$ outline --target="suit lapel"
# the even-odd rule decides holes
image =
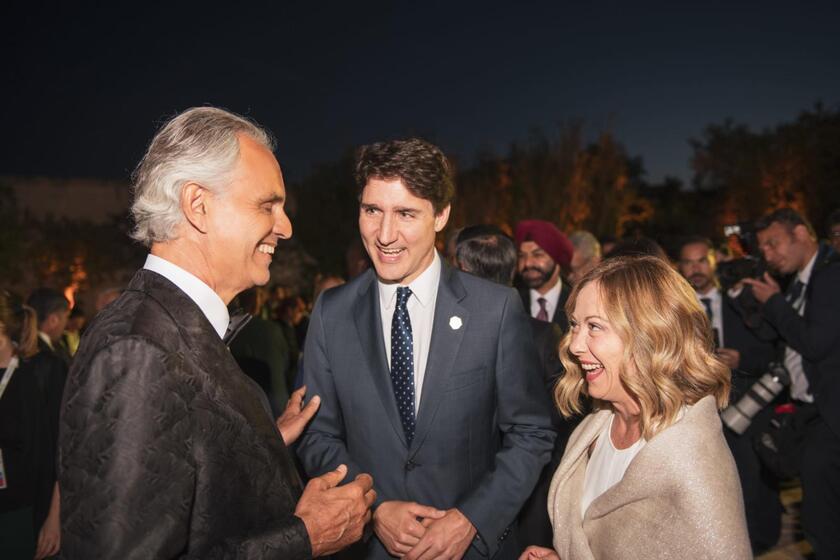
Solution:
[[[465,330],[470,327],[469,319],[470,313],[458,303],[466,296],[466,291],[457,276],[449,266],[442,262],[440,281],[436,300],[432,333],[417,419],[415,434],[411,449],[417,451],[427,435],[431,426],[441,400],[442,394],[462,341]],[[455,329],[450,326],[450,320],[453,316],[461,319],[461,326]]]
[[[566,279],[561,279],[561,290],[552,320],[554,323],[559,325],[564,333],[568,330],[568,320],[565,313],[565,306],[571,292],[572,288]]]
[[[373,273],[369,272],[369,280],[360,287],[358,295],[354,305],[354,320],[361,345],[373,381],[392,427],[404,445],[407,443],[394,396],[383,338],[378,287]]]

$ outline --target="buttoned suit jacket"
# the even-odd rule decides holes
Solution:
[[[125,292],[96,318],[84,336],[67,381],[60,428],[60,474],[62,529],[62,557],[70,559],[250,558],[309,558],[311,550],[305,526],[293,513],[302,489],[292,459],[271,417],[265,397],[255,383],[245,376],[201,310],[188,296],[163,276],[149,270],[138,271]]]
[[[305,348],[304,379],[308,394],[322,397],[320,410],[299,441],[298,453],[308,474],[314,476],[346,463],[349,468],[348,481],[361,472],[371,473],[378,496],[376,505],[389,500],[414,501],[442,509],[457,508],[475,525],[480,538],[467,550],[467,557],[517,557],[519,552],[509,536],[517,513],[532,490],[544,464],[548,461],[555,435],[548,415],[550,406],[537,361],[528,319],[514,290],[453,269],[443,263],[437,295],[432,334],[413,441],[408,445],[399,417],[387,363],[380,312],[378,282],[370,270],[350,283],[321,294],[312,315]],[[389,558],[380,541],[374,537],[353,552],[360,557]]]

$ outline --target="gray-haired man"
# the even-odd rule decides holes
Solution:
[[[370,476],[362,474],[344,487],[336,487],[347,472],[344,466],[311,481],[303,490],[286,446],[296,439],[319,405],[317,397],[302,409],[302,390],[296,393],[276,426],[260,389],[242,373],[222,340],[230,323],[226,306],[239,291],[269,281],[268,269],[277,241],[291,236],[292,227],[284,211],[285,186],[268,134],[250,121],[216,108],[195,108],[176,116],[157,133],[135,174],[134,237],[151,248],[148,259],[122,295],[99,315],[83,340],[67,382],[60,435],[60,476],[62,522],[62,553],[65,558],[306,558],[335,552],[359,538],[374,498]]]

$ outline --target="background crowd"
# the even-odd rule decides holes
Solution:
[[[830,503],[808,507],[819,496],[831,496],[839,474],[822,465],[816,470],[807,468],[815,453],[834,454],[837,437],[823,421],[810,386],[802,368],[819,368],[822,357],[812,355],[821,340],[793,340],[793,336],[814,337],[813,328],[787,332],[783,320],[763,312],[763,305],[769,298],[765,288],[775,280],[762,276],[769,270],[786,290],[786,303],[802,311],[813,292],[799,286],[803,271],[819,275],[822,269],[834,267],[840,246],[840,211],[834,211],[819,231],[795,211],[783,209],[754,224],[745,223],[715,241],[686,232],[668,253],[652,238],[599,239],[589,231],[575,230],[566,235],[549,221],[522,220],[509,237],[500,227],[488,224],[454,229],[439,237],[438,249],[453,265],[496,282],[516,286],[530,315],[548,393],[564,372],[556,348],[569,325],[564,306],[573,285],[604,259],[625,255],[652,255],[666,261],[689,281],[708,315],[720,360],[733,371],[730,403],[737,403],[774,362],[785,362],[792,378],[789,388],[770,395],[742,434],[725,427],[724,432],[739,472],[753,552],[757,554],[773,547],[779,538],[782,507],[779,498],[779,483],[799,475],[805,488],[805,525],[820,535],[831,529],[831,516],[820,525],[824,507],[835,507]],[[58,416],[65,377],[88,320],[80,305],[73,306],[59,290],[40,286],[26,294],[3,292],[0,303],[2,373],[9,371],[12,357],[19,372],[2,388],[0,436],[8,479],[25,481],[0,494],[3,538],[28,543],[40,558],[55,553],[59,547],[58,500],[55,469]],[[253,288],[240,294],[230,308],[251,316],[229,346],[241,368],[264,390],[276,415],[282,413],[292,390],[301,384],[300,366],[310,313],[319,294],[365,271],[371,264],[352,242],[348,247],[347,271],[343,276],[318,272],[309,291],[279,284]],[[520,516],[521,542],[551,546],[552,534],[546,510],[548,485],[577,420],[563,419],[555,412],[553,423],[560,434],[550,462]],[[792,438],[800,460],[791,468],[788,459],[760,444],[770,436]],[[97,293],[96,307],[101,309],[120,294],[119,286]],[[787,436],[777,429],[780,419],[800,427]],[[838,297],[835,284],[828,293],[816,296],[831,301]],[[789,348],[804,345],[798,365]],[[745,286],[744,278],[758,278],[756,290]],[[839,331],[839,318],[820,327]]]

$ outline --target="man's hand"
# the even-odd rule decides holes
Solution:
[[[307,484],[295,510],[295,515],[302,519],[309,535],[313,557],[332,554],[361,539],[364,526],[371,518],[370,507],[376,499],[372,478],[366,474],[359,474],[353,482],[340,487],[337,486],[347,474],[347,466],[341,465],[335,470],[313,479]]]
[[[559,556],[555,550],[548,548],[537,546],[529,546],[523,551],[518,560],[560,560]]]
[[[438,509],[413,502],[395,501],[385,501],[378,506],[373,515],[373,526],[376,534],[391,556],[402,557],[420,541],[427,529],[421,521],[427,519],[440,519],[447,513]]]
[[[276,421],[277,427],[281,434],[286,445],[291,445],[300,435],[305,427],[312,418],[320,405],[320,397],[315,395],[305,407],[301,406],[307,388],[303,386],[293,392],[282,415]]]
[[[753,279],[749,278],[742,280],[745,284],[751,287],[754,296],[759,302],[763,304],[775,294],[780,292],[780,286],[772,277],[769,273],[765,272],[762,279]]]
[[[728,348],[717,348],[717,355],[726,366],[730,369],[738,369],[740,362],[740,355],[739,351],[734,349]]]
[[[459,560],[465,554],[477,532],[476,528],[472,524],[459,510],[454,508],[446,511],[445,515],[439,519],[433,520],[424,523],[427,527],[425,534],[421,537],[419,542],[405,556],[405,560],[430,560],[434,559]]]

